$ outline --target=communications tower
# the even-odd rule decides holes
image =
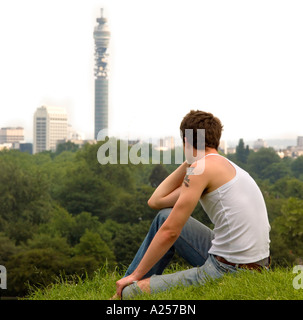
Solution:
[[[95,129],[94,136],[96,140],[97,138],[98,132],[104,129],[108,129],[108,55],[108,50],[110,38],[110,32],[107,23],[107,19],[103,15],[103,9],[101,9],[101,17],[96,19],[98,23],[94,29],[95,51],[95,70],[94,74],[95,78]]]

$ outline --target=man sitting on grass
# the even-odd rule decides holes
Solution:
[[[156,293],[178,285],[188,286],[192,285],[199,286],[209,279],[216,279],[228,272],[235,272],[242,268],[260,270],[269,266],[269,233],[270,229],[265,202],[258,186],[248,173],[224,157],[218,154],[218,148],[221,136],[222,128],[221,121],[210,113],[199,111],[191,111],[184,118],[180,125],[186,160],[157,187],[147,204],[152,208],[160,210],[153,222],[147,235],[123,278],[116,283],[116,294],[123,299],[128,299],[143,292]],[[162,275],[163,271],[176,251],[187,261],[191,264],[193,268],[175,273]],[[199,201],[214,225],[214,231],[190,216]],[[205,145],[200,143],[197,134],[202,130],[205,134]],[[188,138],[186,129],[193,130],[192,139]]]

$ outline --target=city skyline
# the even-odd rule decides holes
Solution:
[[[303,85],[303,64],[302,59],[303,47],[301,40],[303,4],[298,1],[289,3],[285,1],[256,1],[252,3],[241,1],[220,1],[213,3],[202,1],[134,1],[94,1],[86,3],[29,0],[26,4],[18,0],[2,4],[0,16],[0,25],[3,35],[0,65],[1,69],[0,82],[3,89],[0,98],[0,127],[24,127],[26,141],[32,142],[33,130],[33,115],[36,109],[43,105],[63,107],[67,109],[69,122],[75,130],[85,133],[86,140],[94,137],[94,39],[92,34],[102,6],[112,34],[110,49],[109,121],[114,135],[131,135],[144,138],[151,136],[178,136],[179,122],[190,109],[200,109],[211,112],[220,118],[224,126],[223,139],[235,141],[243,137],[244,141],[259,139],[292,138],[302,135],[303,98],[300,93]]]

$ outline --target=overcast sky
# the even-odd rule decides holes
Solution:
[[[179,124],[185,114],[192,108],[211,112],[220,118],[225,128],[223,138],[227,140],[246,140],[293,137],[303,134],[303,1],[233,0],[210,1],[196,0],[102,0],[12,0],[0,2],[1,57],[0,62],[0,127],[13,126],[24,126],[27,141],[32,141],[33,116],[36,109],[42,105],[61,106],[67,109],[69,121],[74,129],[84,133],[86,138],[94,138],[94,46],[93,31],[102,6],[111,32],[110,55],[110,127],[112,134],[119,136],[128,135],[142,137],[179,135]]]

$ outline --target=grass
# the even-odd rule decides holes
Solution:
[[[275,268],[274,270],[266,271],[261,273],[248,271],[240,272],[236,274],[226,274],[222,278],[212,281],[201,287],[177,287],[165,292],[152,295],[145,294],[136,298],[140,300],[303,300],[303,288],[297,290],[293,286],[293,281],[297,274],[294,274],[292,268]],[[27,300],[108,300],[115,292],[115,282],[122,277],[118,271],[110,272],[105,268],[96,271],[92,279],[75,276],[68,278],[59,277],[56,282],[45,288],[32,288]],[[177,270],[174,267],[166,272],[172,272]]]

